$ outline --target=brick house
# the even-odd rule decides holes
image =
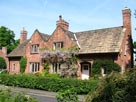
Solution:
[[[8,55],[9,63],[9,68],[8,68],[10,73],[19,73],[20,71],[19,60],[20,62],[21,57],[26,56],[27,58],[27,66],[25,70],[26,73],[30,73],[40,71],[43,69],[43,65],[41,63],[40,55],[39,50],[40,48],[44,48],[46,46],[51,49],[56,49],[57,47],[62,48],[68,48],[74,45],[78,46],[80,50],[79,51],[78,57],[79,59],[78,64],[78,68],[77,72],[80,79],[88,79],[91,75],[91,67],[93,63],[94,60],[99,59],[108,59],[113,60],[113,61],[121,66],[121,71],[124,72],[127,68],[131,68],[133,65],[133,47],[132,43],[131,26],[131,12],[129,8],[125,8],[122,10],[123,20],[123,25],[118,27],[107,28],[101,29],[92,30],[80,32],[73,32],[69,31],[69,23],[64,20],[63,20],[61,16],[59,16],[59,20],[56,23],[56,28],[53,32],[52,35],[44,34],[40,32],[36,29],[32,35],[30,39],[27,39],[27,32],[24,28],[21,32],[20,39],[20,45],[15,49]],[[50,70],[55,69],[53,68],[57,69],[61,66],[57,66],[52,66],[51,65]],[[53,73],[57,70],[53,70],[53,72],[51,73]]]

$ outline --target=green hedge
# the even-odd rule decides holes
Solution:
[[[10,86],[15,86],[29,88],[35,89],[39,89],[49,91],[57,92],[62,90],[66,90],[72,88],[73,88],[76,93],[81,94],[87,94],[89,92],[93,92],[96,87],[98,83],[98,80],[90,80],[92,81],[86,80],[81,80],[73,79],[69,79],[63,78],[65,79],[57,78],[51,78],[39,76],[38,77],[33,75],[20,74],[16,75],[2,74],[0,76],[0,84],[2,84]]]

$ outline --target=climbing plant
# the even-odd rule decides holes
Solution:
[[[95,60],[92,67],[92,73],[93,77],[95,75],[100,75],[101,73],[101,68],[104,68],[106,70],[106,74],[110,74],[112,71],[116,71],[119,72],[121,68],[120,67],[119,65],[115,63],[111,60]]]
[[[20,63],[20,72],[23,73],[25,72],[25,70],[27,63],[27,58],[26,57],[22,57],[19,63]]]
[[[78,50],[77,46],[73,46],[67,49],[63,49],[55,50],[52,51],[47,48],[44,50],[43,48],[41,51],[41,60],[43,63],[47,63],[52,64],[57,63],[61,64],[60,74],[62,77],[66,77],[73,76],[76,74],[77,66],[76,68],[77,59],[76,54],[77,56]]]

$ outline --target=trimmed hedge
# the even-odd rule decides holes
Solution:
[[[39,76],[38,77],[33,75],[20,74],[16,75],[2,74],[0,76],[0,84],[2,84],[10,86],[15,86],[27,88],[38,89],[49,91],[57,92],[62,90],[66,90],[72,88],[73,88],[76,93],[81,94],[88,94],[86,93],[90,92],[94,91],[98,84],[98,80],[81,80],[73,79],[69,79],[63,78],[65,79],[57,78],[51,78]]]

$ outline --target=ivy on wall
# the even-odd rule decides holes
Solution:
[[[20,72],[23,73],[25,72],[25,70],[27,63],[27,58],[26,57],[22,57],[19,63],[20,63]]]
[[[101,68],[104,68],[106,70],[106,74],[109,74],[113,71],[119,72],[121,68],[120,67],[119,65],[115,63],[111,60],[95,60],[92,67],[92,72],[93,76],[96,75],[101,75]]]

